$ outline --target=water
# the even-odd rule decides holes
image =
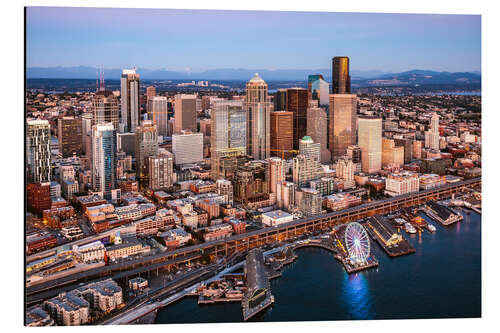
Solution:
[[[376,243],[372,242],[372,251],[379,260],[379,268],[349,275],[330,252],[317,248],[307,248],[296,250],[299,258],[293,263],[283,268],[283,276],[271,281],[272,294],[275,298],[275,304],[251,320],[261,321],[340,320],[367,319],[397,319],[481,317],[481,216],[471,211],[470,215],[463,214],[464,220],[450,227],[442,227],[436,222],[431,222],[438,230],[433,234],[426,231],[419,235],[408,236],[417,253],[397,258],[389,258]],[[160,311],[155,323],[203,323],[236,322],[242,321],[241,303],[232,303],[198,306],[197,299],[192,297],[184,299]]]

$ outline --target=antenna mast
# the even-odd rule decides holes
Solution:
[[[105,90],[104,77],[104,69],[102,65],[101,64],[101,69],[100,86],[100,90],[103,91]]]

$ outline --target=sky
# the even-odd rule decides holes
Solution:
[[[307,12],[184,10],[149,9],[76,8],[66,7],[28,7],[26,13],[26,41],[27,67],[78,66],[102,66],[106,68],[128,68],[134,66],[141,68],[196,71],[225,68],[266,69],[311,69],[330,68],[332,56],[344,55],[350,58],[351,70],[379,70],[389,72],[398,72],[415,69],[457,72],[481,70],[481,17],[477,15],[449,15]]]

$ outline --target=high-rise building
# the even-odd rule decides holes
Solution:
[[[243,108],[243,102],[235,100],[220,100],[215,102],[214,107],[211,112],[211,128],[210,132],[211,160],[212,173],[215,179],[219,165],[220,157],[246,155],[246,136],[247,124],[246,126],[247,116]]]
[[[104,197],[107,199],[111,199],[112,192],[115,188],[116,184],[116,130],[111,122],[110,123],[95,125],[92,128],[92,184],[95,191],[102,192]]]
[[[197,133],[185,132],[180,134],[174,134],[172,137],[172,151],[174,155],[174,161],[175,165],[180,165],[190,163],[194,163],[203,161],[203,133]]]
[[[323,169],[320,163],[315,157],[299,154],[293,160],[293,166],[292,170],[293,176],[293,182],[297,184],[300,187],[308,187],[311,180],[322,178],[323,174]]]
[[[146,89],[146,97],[152,97],[156,96],[156,88],[153,86],[148,86]]]
[[[354,179],[354,163],[349,158],[345,157],[340,159],[339,159],[336,164],[336,176],[344,181],[344,189],[352,188],[355,184]]]
[[[332,60],[332,89],[331,94],[351,94],[351,85],[349,71],[349,58],[344,56],[339,57],[334,57]]]
[[[394,138],[395,145],[398,146],[403,146],[404,148],[404,163],[407,164],[411,162],[413,158],[413,140],[410,138]]]
[[[351,159],[354,164],[360,164],[362,160],[362,152],[360,147],[356,145],[351,145],[353,146],[349,146],[347,150],[347,156]],[[358,132],[358,136],[359,138],[359,134]]]
[[[329,149],[332,154],[332,160],[335,160],[346,154],[348,146],[356,144],[356,133],[357,111],[357,96],[354,94],[330,94],[329,127]]]
[[[159,149],[157,155],[148,157],[148,162],[147,164],[148,168],[149,188],[154,191],[158,190],[171,188],[173,185],[173,162],[174,158],[173,154],[164,149]]]
[[[329,101],[329,83],[325,81],[321,75],[309,75],[308,86],[309,100],[317,100],[320,106],[324,106],[328,107]]]
[[[136,167],[136,171],[137,179],[144,183],[148,177],[148,166],[147,168],[148,157],[156,155],[158,152],[158,138],[156,125],[154,125],[152,121],[148,120],[142,122],[142,126],[137,126],[136,131],[136,143],[135,147]]]
[[[307,111],[307,136],[311,137],[313,141],[321,145],[321,163],[328,163],[331,159],[331,154],[327,147],[327,126],[328,122],[327,119],[327,115],[324,109],[319,107],[314,106],[310,106]]]
[[[148,114],[148,118],[153,121],[157,128],[157,134],[160,136],[168,136],[168,122],[169,118],[168,109],[168,101],[167,97],[159,96],[152,96],[148,97],[147,110]]]
[[[401,167],[404,163],[404,146],[396,146],[393,139],[383,138],[382,141],[382,167],[391,166],[396,166]]]
[[[300,154],[312,157],[318,161],[319,162],[321,162],[321,144],[319,143],[315,143],[311,137],[309,136],[305,136],[299,140],[299,152]]]
[[[231,181],[224,179],[219,179],[216,181],[217,189],[217,194],[223,196],[222,204],[227,204],[232,205],[233,203],[233,186],[231,182]]]
[[[305,217],[316,215],[322,213],[322,199],[319,191],[308,188],[302,188],[302,199],[300,203],[300,209],[302,213]]]
[[[416,159],[420,159],[422,156],[422,141],[414,140],[413,143],[413,155]]]
[[[197,96],[193,95],[179,94],[175,96],[174,108],[175,112],[174,117],[174,134],[178,134],[185,130],[189,130],[193,132],[197,132]]]
[[[255,202],[269,199],[269,170],[267,161],[259,160],[261,161],[252,161],[240,167],[236,170],[233,178],[234,200],[243,204],[244,205]]]
[[[280,158],[276,157],[272,157],[268,159],[270,172],[269,173],[270,175],[269,180],[270,184],[269,185],[269,189],[270,193],[277,193],[278,184],[282,183],[286,180],[285,175],[286,174],[285,167],[285,161]]]
[[[135,69],[124,69],[121,78],[121,123],[125,132],[135,132],[136,128],[139,124],[140,114],[139,104],[140,84],[140,75],[136,73]]]
[[[268,94],[268,84],[257,74],[246,83],[246,92],[244,106],[247,116],[247,154],[258,160],[270,157],[270,114],[272,106]]]
[[[285,181],[277,184],[277,204],[280,209],[284,209],[288,211],[292,210],[295,205],[295,194],[298,186],[294,183]]]
[[[28,183],[26,188],[27,202],[27,210],[34,213],[38,214],[42,214],[43,210],[50,209],[51,207],[50,182],[37,182],[33,183]]]
[[[117,151],[122,151],[126,153],[124,154],[131,156],[135,158],[136,140],[136,133],[130,133],[126,132],[128,133],[118,133],[117,136]]]
[[[439,116],[435,113],[434,113],[431,118],[430,123],[430,130],[425,132],[425,147],[428,148],[435,150],[440,150],[439,143],[440,138],[439,131]]]
[[[293,150],[293,113],[285,111],[274,111],[270,113],[270,152],[271,156],[275,156],[287,158],[291,156],[290,150]]]
[[[294,113],[293,114],[293,143],[294,149],[299,149],[299,141],[302,137],[306,136],[307,130],[307,119],[308,97],[308,91],[303,88],[288,88],[287,91],[287,111]]]
[[[72,157],[74,153],[78,156],[82,155],[83,148],[82,139],[82,130],[81,119],[72,116],[70,117],[66,116],[58,119],[58,135],[59,151],[62,155],[63,158]]]
[[[92,100],[92,126],[111,122],[116,131],[118,128],[119,124],[118,101],[115,95],[111,91],[103,90],[99,90],[95,95]]]
[[[28,120],[26,130],[26,150],[27,182],[49,182],[51,177],[51,158],[50,145],[51,139],[49,122],[46,120]]]
[[[93,114],[89,112],[87,113],[83,113],[81,116],[81,120],[82,130],[81,128],[82,136],[82,149],[84,154],[87,155],[91,155],[91,151],[87,152],[87,138],[92,136],[91,135],[92,127]]]
[[[274,99],[274,110],[277,111],[284,111],[286,110],[287,96],[287,89],[281,88],[279,88],[275,94]]]
[[[361,150],[362,171],[366,173],[375,173],[381,171],[382,159],[382,119],[375,116],[364,116],[359,118],[358,127],[358,145]]]

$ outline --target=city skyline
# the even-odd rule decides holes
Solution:
[[[353,69],[363,71],[401,72],[414,69],[459,72],[476,72],[481,70],[481,19],[479,15],[389,14],[305,12],[244,11],[81,8],[28,7],[26,31],[27,67],[76,66],[96,66],[100,64],[108,68],[128,68],[133,67],[192,72],[224,68],[261,68],[271,70],[283,69],[328,68],[331,54],[349,55]],[[133,27],[129,23],[130,18],[142,23]],[[282,41],[279,48],[274,47],[278,39]],[[299,20],[305,24],[296,25]]]

